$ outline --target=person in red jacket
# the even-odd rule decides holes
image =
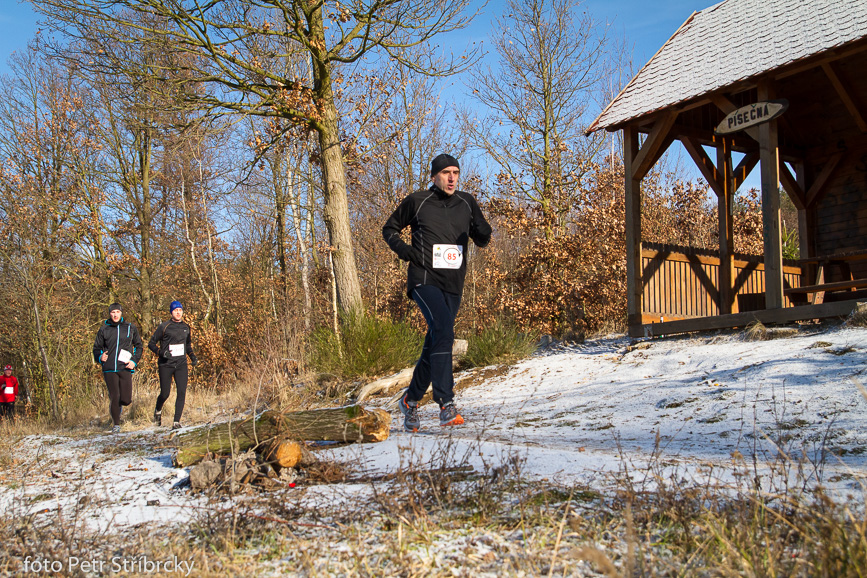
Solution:
[[[14,406],[18,393],[18,389],[19,385],[16,377],[12,376],[12,365],[6,365],[2,376],[0,376],[0,418],[14,418]]]

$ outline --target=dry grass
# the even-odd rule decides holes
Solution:
[[[791,337],[798,334],[797,328],[767,328],[764,324],[757,320],[746,327],[741,334],[743,341],[765,341],[775,339]]]
[[[270,408],[285,408],[306,407],[320,402],[309,385],[314,379],[310,376],[298,375],[275,363],[262,361],[259,365],[220,379],[219,383],[208,386],[188,385],[182,421],[186,426],[224,420],[233,415]],[[64,411],[59,421],[52,420],[48,415],[28,415],[27,408],[22,408],[14,421],[0,421],[0,431],[4,438],[49,433],[65,435],[87,435],[111,427],[107,389],[101,384],[87,395],[64,404]],[[153,427],[152,417],[159,391],[159,383],[154,371],[145,370],[134,374],[132,404],[122,409],[121,426],[123,431],[136,431]],[[174,419],[176,388],[173,382],[171,393],[162,410],[163,425],[170,425]]]

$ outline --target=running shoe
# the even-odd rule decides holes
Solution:
[[[460,425],[464,423],[464,420],[456,408],[453,403],[449,403],[441,408],[439,417],[441,426],[447,426]]]
[[[404,427],[407,431],[414,432],[418,431],[420,427],[420,420],[418,414],[418,402],[409,401],[407,398],[407,393],[400,399],[399,408],[404,417]]]

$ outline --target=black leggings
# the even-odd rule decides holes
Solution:
[[[421,285],[412,289],[412,297],[418,305],[426,321],[428,327],[421,355],[415,367],[411,381],[407,391],[407,399],[413,401],[420,401],[432,384],[433,398],[441,407],[454,400],[454,382],[452,364],[452,352],[454,340],[454,323],[461,300],[460,295],[444,291],[433,285]]]
[[[0,418],[4,418],[13,419],[15,416],[15,411],[14,407],[16,402],[0,402]]]
[[[172,376],[174,376],[177,392],[173,422],[179,422],[184,408],[186,391],[188,380],[188,366],[186,362],[176,367],[167,364],[158,366],[158,370],[160,385],[160,392],[156,404],[156,411],[159,412],[168,398],[171,392],[171,386]]]
[[[127,370],[122,370],[115,372],[104,372],[103,374],[108,390],[110,401],[110,413],[112,421],[114,425],[119,425],[122,407],[130,405],[132,400],[132,373]]]

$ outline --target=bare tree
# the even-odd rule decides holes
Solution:
[[[59,418],[61,386],[81,371],[80,340],[88,316],[79,314],[91,304],[95,294],[88,282],[105,274],[105,264],[93,250],[100,237],[101,222],[94,212],[101,202],[93,187],[94,176],[84,168],[99,155],[90,129],[93,119],[88,115],[77,86],[67,70],[59,69],[44,60],[38,50],[29,50],[12,62],[14,76],[4,79],[0,109],[0,275],[0,299],[6,307],[7,324],[0,345],[23,361],[34,361],[32,378],[38,394],[45,387],[52,418]]]
[[[146,333],[154,327],[153,312],[156,307],[155,287],[159,284],[163,258],[161,248],[157,247],[160,236],[160,216],[165,206],[164,200],[154,184],[156,172],[155,149],[159,147],[160,135],[164,126],[160,118],[161,110],[153,91],[147,91],[145,74],[147,55],[143,55],[138,72],[127,67],[126,74],[105,74],[106,71],[86,71],[88,80],[99,98],[99,139],[106,152],[108,168],[106,174],[110,184],[107,188],[108,195],[105,212],[115,221],[111,237],[118,262],[118,274],[133,280],[139,303],[139,314],[143,329]]]
[[[387,91],[396,93],[388,109],[379,112],[380,122],[366,130],[368,141],[373,144],[366,149],[361,164],[364,169],[350,174],[356,183],[350,205],[359,253],[364,266],[362,271],[364,286],[372,298],[374,311],[380,312],[386,309],[398,316],[412,311],[405,297],[405,264],[396,259],[386,244],[382,243],[382,227],[388,217],[403,198],[416,190],[425,188],[430,182],[430,160],[445,150],[460,157],[465,145],[461,140],[457,119],[442,102],[436,79],[404,72],[388,80],[395,86]]]
[[[337,104],[341,67],[380,55],[427,74],[447,75],[472,62],[474,58],[442,59],[434,49],[414,50],[429,43],[438,34],[465,27],[470,18],[463,15],[470,0],[353,0],[346,2],[326,0],[230,0],[204,3],[188,0],[32,0],[37,10],[49,17],[49,24],[62,33],[87,38],[109,38],[119,42],[139,44],[157,43],[186,56],[175,60],[173,66],[185,67],[184,83],[192,82],[202,87],[202,91],[181,91],[185,97],[213,112],[250,114],[281,119],[276,135],[294,125],[302,125],[317,135],[324,186],[324,218],[332,250],[339,302],[343,311],[360,307],[362,303],[348,215],[346,179]],[[309,72],[290,77],[267,66],[274,56],[288,57],[300,53],[309,65]],[[148,71],[171,86],[177,77],[174,70],[153,66]]]
[[[466,130],[479,148],[492,157],[501,170],[498,179],[503,192],[538,206],[546,222],[553,224],[574,205],[574,194],[602,146],[601,136],[589,140],[583,136],[587,108],[606,73],[605,65],[606,31],[597,27],[586,12],[580,11],[578,0],[509,0],[495,28],[498,32],[493,41],[500,67],[474,76],[470,83],[474,98],[490,111],[479,120],[466,113]]]

